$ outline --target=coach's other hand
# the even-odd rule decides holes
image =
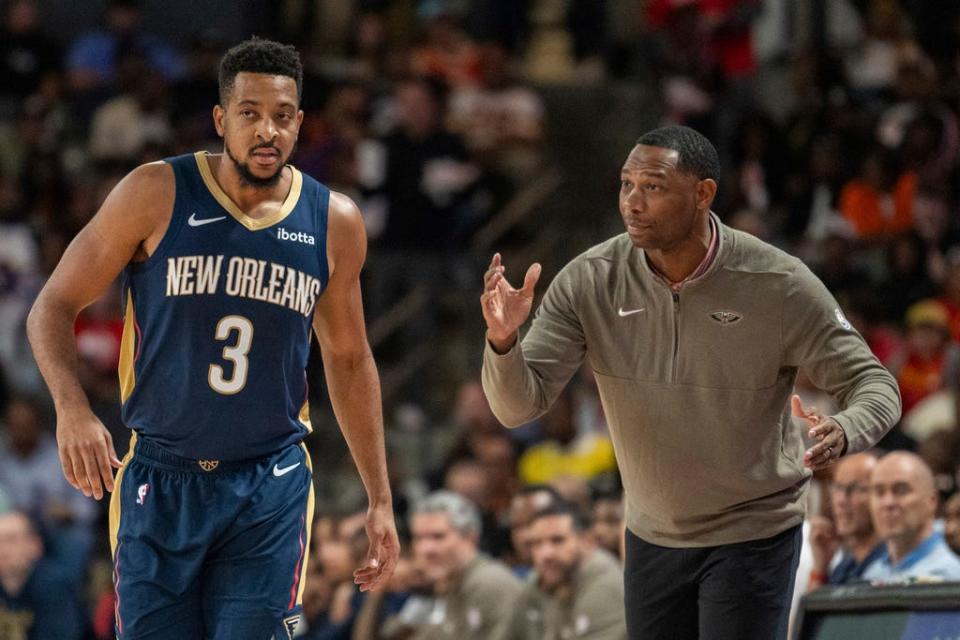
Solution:
[[[808,436],[817,442],[804,453],[804,465],[813,470],[818,470],[830,465],[846,452],[847,440],[844,431],[834,418],[824,416],[817,408],[805,409],[798,395],[792,395],[791,402],[793,415],[802,419],[809,427]]]

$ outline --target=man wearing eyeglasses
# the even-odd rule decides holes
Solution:
[[[938,502],[938,496],[932,471],[920,457],[910,452],[894,451],[880,459],[872,473],[870,500],[872,517],[878,534],[885,542],[884,554],[865,569],[863,578],[875,583],[920,579],[934,579],[960,582],[960,558],[951,551],[944,540],[943,533],[935,529],[934,524]]]
[[[813,564],[808,583],[808,592],[826,584],[837,585],[860,580],[866,567],[884,553],[884,546],[873,526],[870,509],[870,476],[877,463],[876,454],[867,451],[842,458],[836,468],[833,481],[830,486],[830,510],[832,517],[816,516],[812,519],[809,539],[813,558]]]

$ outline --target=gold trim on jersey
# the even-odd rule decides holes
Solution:
[[[313,433],[312,424],[310,414],[309,404],[309,400],[305,399],[298,416],[299,421],[306,427],[308,433]]]
[[[121,466],[116,475],[114,483],[114,489],[110,497],[109,510],[109,531],[111,550],[112,556],[116,553],[121,512],[121,485],[124,473],[134,453],[137,437],[136,432],[132,432],[129,445],[129,449],[121,462]]]
[[[269,227],[282,221],[292,212],[299,200],[302,189],[303,174],[292,165],[287,165],[291,169],[292,179],[289,191],[279,210],[274,214],[261,218],[253,218],[247,215],[224,191],[214,177],[207,159],[208,153],[204,151],[199,151],[194,154],[202,179],[210,193],[229,214],[251,231],[255,231]]]
[[[121,404],[125,402],[133,392],[136,382],[135,378],[134,361],[137,345],[137,337],[135,313],[132,298],[132,292],[128,289],[126,293],[127,302],[124,317],[124,326],[122,335],[118,368],[120,387]]]
[[[305,544],[299,584],[296,599],[296,606],[302,605],[302,601],[307,575],[307,570],[310,554],[310,548],[313,518],[314,518],[315,498],[313,476],[313,469],[310,455],[305,445],[301,441],[300,445],[304,452],[306,464],[311,473],[311,477],[307,505],[307,510],[305,524]]]

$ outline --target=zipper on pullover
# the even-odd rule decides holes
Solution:
[[[679,346],[679,291],[671,291],[673,306],[673,322],[674,326],[673,347],[673,352],[670,383],[676,383],[677,379],[678,358]]]

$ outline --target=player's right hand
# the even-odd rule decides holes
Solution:
[[[121,463],[116,454],[110,433],[95,415],[88,413],[86,415],[68,418],[58,418],[57,429],[57,438],[59,454],[65,478],[74,487],[86,496],[100,500],[104,494],[104,488],[112,493],[114,487],[113,468],[120,468]]]
[[[511,348],[516,339],[519,328],[527,319],[532,308],[534,289],[542,270],[540,263],[533,263],[528,269],[521,289],[516,289],[510,285],[504,276],[505,267],[501,264],[501,254],[495,253],[484,277],[484,291],[481,297],[481,307],[487,327],[487,337],[496,351],[503,353]]]

